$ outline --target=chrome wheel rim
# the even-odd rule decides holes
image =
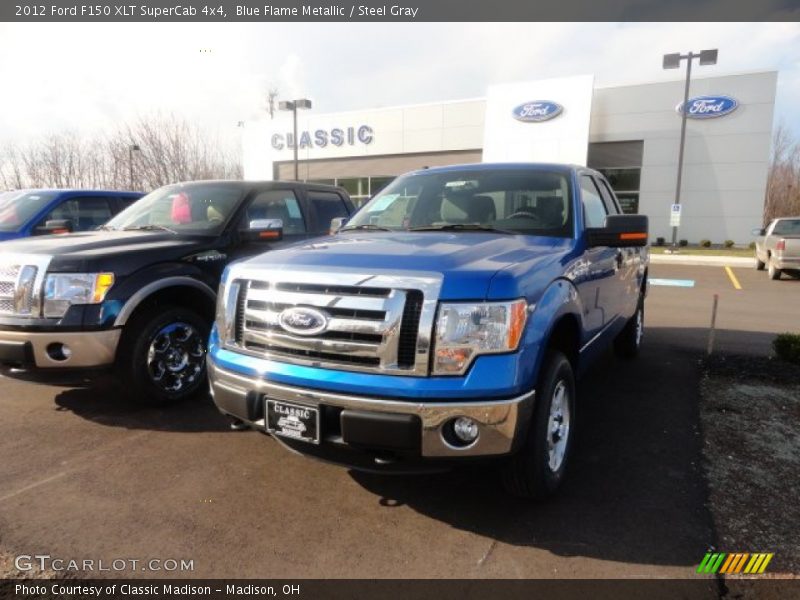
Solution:
[[[152,381],[161,389],[169,393],[180,393],[189,388],[201,378],[205,367],[205,345],[202,337],[195,327],[183,322],[176,322],[165,326],[156,333],[152,340],[148,350],[147,363],[147,369]]]
[[[636,346],[639,347],[641,343],[643,336],[644,331],[643,312],[640,307],[637,311],[636,318],[635,341]]]
[[[566,383],[560,379],[555,386],[551,400],[548,423],[547,439],[549,467],[552,472],[557,472],[561,467],[564,461],[570,432],[570,420],[569,395]]]

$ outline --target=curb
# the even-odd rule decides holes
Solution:
[[[714,256],[680,255],[650,254],[650,262],[653,264],[665,264],[695,266],[723,266],[755,268],[755,258],[736,256]]]

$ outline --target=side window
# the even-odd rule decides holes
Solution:
[[[306,232],[306,226],[297,197],[292,190],[271,190],[258,193],[247,207],[240,229],[248,229],[250,221],[260,219],[282,219],[284,235],[301,234]]]
[[[85,198],[73,198],[63,202],[46,216],[41,224],[42,225],[51,220],[70,220],[74,231],[86,231],[94,229],[104,224],[111,218],[112,214],[108,199],[99,197],[89,197]]]
[[[605,179],[598,177],[594,180],[599,183],[599,187],[605,204],[608,210],[609,214],[620,214],[614,194]]]
[[[608,214],[605,205],[598,189],[593,179],[587,175],[581,175],[581,194],[583,203],[585,228],[596,228],[604,226],[605,218]]]
[[[309,205],[316,215],[316,221],[317,225],[315,233],[328,233],[332,219],[342,217],[348,217],[347,208],[343,200],[338,194],[332,192],[310,191],[308,193]]]
[[[119,204],[118,205],[120,211],[126,209],[138,200],[138,198],[126,197],[118,197]]]

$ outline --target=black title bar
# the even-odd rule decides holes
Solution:
[[[800,0],[659,0],[399,0],[395,2],[379,0],[334,1],[306,0],[149,0],[141,1],[127,0],[3,0],[0,4],[0,21],[15,22],[270,22],[483,22],[606,21],[792,21],[800,19]]]

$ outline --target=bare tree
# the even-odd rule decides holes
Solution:
[[[274,116],[277,109],[276,103],[279,93],[278,89],[270,84],[267,88],[265,96],[265,105],[264,107],[267,114],[269,115],[270,119],[274,119]]]
[[[171,182],[204,179],[234,179],[242,177],[241,164],[214,139],[196,125],[175,116],[150,116],[122,126],[115,132],[82,137],[73,132],[55,134],[20,147],[9,146],[0,149],[0,189],[17,189],[27,187],[79,187],[117,189],[127,189],[131,186],[130,173],[134,175],[134,188],[148,190]],[[130,152],[133,143],[140,147],[138,152]]]
[[[764,207],[764,224],[773,219],[779,217],[800,215],[800,143],[792,134],[785,124],[781,123],[777,126],[773,135],[772,153],[771,153]]]

